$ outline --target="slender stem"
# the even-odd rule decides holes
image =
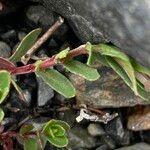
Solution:
[[[49,28],[47,32],[32,46],[28,51],[21,59],[24,64],[28,64],[27,63],[37,49],[45,42],[46,42],[46,41],[59,27],[63,24],[64,20],[63,18],[59,17],[59,20],[55,22],[55,24]]]
[[[62,62],[67,61],[75,57],[83,54],[87,54],[88,53],[85,47],[85,45],[81,45],[83,46],[79,46],[79,47],[74,49],[69,52],[66,58],[60,60],[60,62],[64,63]],[[15,75],[24,74],[35,72],[35,67],[37,67],[33,64],[29,64],[24,66],[18,67],[17,67],[12,71],[10,72]],[[43,69],[49,68],[56,65],[57,63],[56,59],[55,58],[56,56],[55,55],[51,57],[46,59],[47,60],[44,60],[40,66]]]

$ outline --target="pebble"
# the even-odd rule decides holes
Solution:
[[[0,41],[0,57],[7,58],[9,58],[11,55],[11,50],[10,46],[6,43],[2,41]]]
[[[105,134],[106,134],[104,130],[101,126],[100,124],[92,123],[90,124],[89,124],[88,128],[87,128],[90,135],[93,136],[101,136]]]

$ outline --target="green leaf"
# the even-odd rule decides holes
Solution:
[[[132,88],[136,96],[137,95],[138,95],[137,87],[137,83],[135,74],[134,69],[132,65],[128,56],[122,52],[121,51],[119,48],[113,46],[109,46],[105,44],[100,44],[101,51],[100,52],[102,55],[109,56],[113,57],[120,65],[123,68],[130,79],[132,83],[133,88]]]
[[[23,125],[20,129],[19,133],[21,134],[25,134],[30,132],[30,130],[31,132],[34,127],[32,124],[25,124],[27,125]]]
[[[92,81],[97,80],[100,76],[97,70],[86,65],[78,61],[74,60],[71,60],[66,62],[65,61],[64,65],[66,68],[68,70],[73,73],[83,77],[88,80]]]
[[[88,52],[88,56],[87,65],[90,66],[94,65],[94,64],[96,60],[96,53],[94,53],[92,47],[91,43],[87,42],[85,47]]]
[[[53,120],[51,120],[45,124],[44,128],[45,128],[51,125],[57,125],[55,124],[62,126],[66,131],[70,130],[70,125],[69,127],[68,123],[64,122],[64,121],[52,119]]]
[[[66,57],[70,49],[71,48],[65,48],[67,49],[63,50],[56,55],[55,59],[57,60],[58,59],[62,59]]]
[[[150,76],[150,69],[146,67],[143,66],[137,62],[137,61],[132,58],[130,59],[133,66],[136,71],[147,75]]]
[[[100,51],[99,52],[103,55],[111,56],[112,57],[116,57],[121,59],[125,61],[129,61],[129,59],[127,55],[122,52],[121,51],[120,49],[114,46],[109,46],[105,44],[101,44],[99,45],[100,47]]]
[[[130,62],[131,61],[124,61],[120,59],[116,58],[114,59],[120,64],[127,74],[130,79],[132,83],[133,88],[135,95],[138,95],[137,86],[137,84],[135,72],[133,67]]]
[[[24,143],[24,150],[37,150],[38,148],[37,139],[29,138],[25,140]]]
[[[118,62],[115,61],[112,57],[106,56],[105,56],[108,63],[113,70],[119,75],[130,88],[134,91],[134,89],[133,89],[131,81],[127,74],[124,70],[118,63]],[[144,88],[143,90],[143,86],[138,82],[140,81],[137,81],[137,85],[138,95],[139,96],[143,99],[146,100],[148,100],[148,94]]]
[[[37,29],[36,29],[32,31],[24,37],[24,38],[19,45],[15,52],[10,58],[11,61],[13,62],[17,62],[21,60],[21,57],[25,55],[26,53],[32,46],[36,41],[42,30],[39,28]]]
[[[68,138],[65,136],[61,137],[53,138],[52,137],[48,137],[47,140],[53,145],[60,148],[65,147],[68,145]]]
[[[0,108],[0,124],[4,118],[4,114],[5,115],[3,110]]]
[[[53,69],[49,69],[43,70],[37,68],[39,67],[37,67],[35,72],[37,76],[41,77],[48,85],[59,93],[66,97],[66,98],[70,98],[75,96],[75,89],[70,81],[63,75],[57,71]]]
[[[8,94],[10,89],[10,84],[11,80],[10,73],[6,71],[0,71],[0,103],[2,103]]]
[[[111,68],[121,77],[128,86],[132,89],[132,84],[130,79],[126,73],[120,65],[112,58],[108,56],[105,56],[106,59]]]
[[[43,128],[42,134],[43,132],[44,134],[47,138],[47,139],[49,142],[57,147],[66,147],[68,143],[68,140],[66,136],[66,131],[68,131],[70,127],[69,126],[68,124],[62,121],[58,120],[55,120],[53,119],[51,120],[45,124],[45,126]]]

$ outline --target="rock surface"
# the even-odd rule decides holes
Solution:
[[[148,130],[150,130],[150,106],[146,106],[144,107],[138,106],[140,107],[136,107],[132,109],[130,114],[128,118],[128,129],[135,131]]]
[[[41,78],[37,77],[38,85],[38,106],[43,106],[49,102],[54,95],[54,93],[53,89],[48,86]]]
[[[10,46],[6,43],[2,41],[0,41],[0,57],[9,58],[11,55],[11,50]]]
[[[137,143],[137,144],[130,146],[125,147],[117,149],[115,150],[150,150],[150,145],[145,143]]]
[[[114,71],[109,68],[103,66],[98,69],[101,76],[98,80],[93,82],[85,80],[83,78],[73,74],[70,75],[70,78],[74,85],[76,89],[76,96],[77,102],[80,106],[80,104],[84,104],[98,108],[105,108],[112,107],[114,108],[123,107],[130,106],[128,107],[134,106],[140,104],[150,104],[150,101],[144,101],[138,97],[134,95],[134,94],[129,87],[127,87],[123,80],[119,78],[119,77]]]
[[[127,53],[134,57],[141,63],[150,67],[150,61],[149,57],[150,53],[149,46],[150,48],[150,28],[149,24],[150,16],[150,1],[144,0],[104,0],[64,0],[38,0],[51,12],[52,10],[57,13],[64,17],[69,23],[78,37],[84,42],[90,41],[95,43],[111,41],[112,43],[121,48]]]
[[[70,149],[77,150],[81,148],[90,149],[95,147],[96,145],[96,139],[92,137],[88,134],[87,130],[81,127],[76,127],[72,128],[69,132],[69,143],[68,148]]]

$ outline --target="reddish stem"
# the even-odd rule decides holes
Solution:
[[[64,63],[62,62],[67,61],[75,57],[83,54],[87,54],[87,49],[86,51],[85,45],[81,45],[83,46],[79,46],[79,47],[74,49],[69,52],[66,58],[60,60],[60,62]],[[35,65],[33,64],[28,64],[30,65],[20,66],[22,67],[17,67],[12,71],[10,72],[15,75],[24,74],[35,72]],[[49,68],[56,65],[57,63],[56,58],[55,60],[56,55],[52,56],[51,58],[47,58],[47,59],[43,61],[40,67],[43,69]]]

